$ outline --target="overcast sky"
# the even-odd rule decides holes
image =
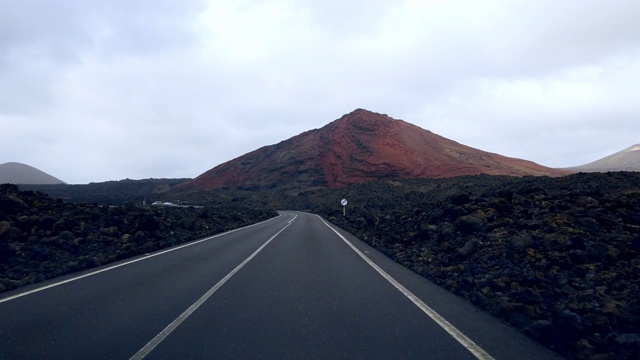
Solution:
[[[359,107],[390,115],[469,146],[554,167],[580,166],[640,142],[640,0],[461,1],[307,0],[240,1],[128,0],[0,0],[0,163],[13,161],[28,164],[73,184],[125,179],[194,177],[219,164],[266,145],[270,145],[324,125]]]

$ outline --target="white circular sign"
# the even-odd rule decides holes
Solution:
[[[346,199],[342,199],[341,201],[341,205],[345,206],[349,203],[348,202]]]

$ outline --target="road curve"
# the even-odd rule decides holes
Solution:
[[[297,212],[281,212],[280,216],[268,221],[175,248],[70,277],[51,281],[33,288],[5,294],[0,299],[0,359],[238,359],[469,359],[484,358],[507,359],[560,359],[557,355],[538,345],[508,326],[395,263],[357,239],[315,215]]]

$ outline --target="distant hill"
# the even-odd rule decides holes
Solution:
[[[584,165],[570,168],[569,170],[585,172],[597,172],[620,171],[640,171],[640,144],[636,144],[621,151]]]
[[[63,181],[29,165],[15,162],[8,162],[0,165],[0,184],[6,183],[19,184],[38,184],[42,185],[61,184],[65,184]]]
[[[77,185],[54,184],[48,185],[35,185],[23,184],[18,187],[22,190],[30,190],[43,192],[54,198],[62,199],[69,202],[84,203],[96,203],[104,205],[120,205],[128,202],[141,203],[147,198],[152,199],[163,199],[162,195],[171,190],[177,185],[191,179],[146,179],[138,180],[124,179],[124,180],[93,183]]]
[[[333,188],[375,180],[395,178],[440,178],[481,174],[517,176],[536,175],[559,176],[569,174],[568,171],[548,168],[529,161],[507,157],[475,149],[445,138],[404,121],[362,109],[358,109],[319,129],[308,131],[274,145],[266,146],[215,167],[179,187],[186,188],[211,189],[225,187],[243,187],[249,189],[295,189],[328,187]]]

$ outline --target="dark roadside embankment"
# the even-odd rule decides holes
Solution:
[[[119,260],[169,247],[271,218],[278,215],[274,210],[260,210],[239,206],[221,206],[196,208],[184,207],[144,207],[131,204],[116,206],[68,203],[34,191],[20,191],[16,185],[0,184],[0,292],[52,278],[106,264]]]

